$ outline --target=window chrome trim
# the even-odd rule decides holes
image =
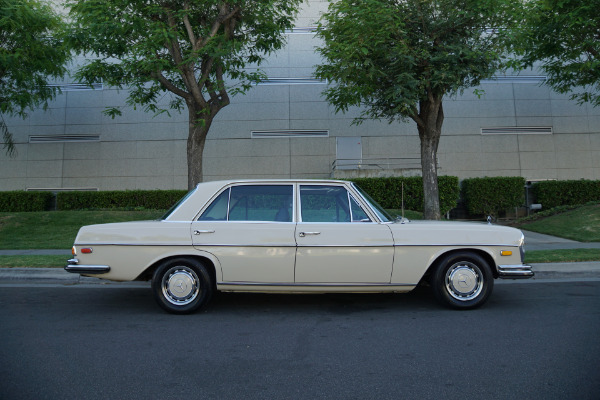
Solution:
[[[229,184],[206,202],[200,210],[194,217],[191,223],[275,223],[279,224],[290,223],[296,223],[295,213],[296,207],[295,196],[296,186],[295,182],[234,182]],[[287,186],[292,188],[292,221],[275,221],[253,220],[230,221],[229,216],[231,205],[231,199],[232,189],[235,187],[241,187],[244,186]],[[211,220],[205,221],[199,220],[202,216],[218,197],[222,195],[227,190],[229,190],[227,204],[226,220]]]

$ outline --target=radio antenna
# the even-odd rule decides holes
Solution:
[[[404,207],[404,182],[402,182],[401,187],[402,187],[401,196],[401,203],[402,211],[401,209],[402,215],[402,220],[404,221],[405,216]]]

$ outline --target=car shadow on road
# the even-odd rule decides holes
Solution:
[[[374,310],[423,309],[431,309],[439,307],[431,295],[429,288],[419,287],[408,293],[337,293],[315,294],[276,294],[254,293],[217,293],[207,308],[207,312],[238,312],[242,310],[258,312],[284,312],[288,313],[317,311],[338,314],[349,314]]]
[[[321,313],[335,315],[353,314],[367,312],[437,311],[444,310],[454,312],[436,301],[430,288],[426,286],[419,286],[409,293],[337,293],[315,294],[282,294],[217,292],[205,309],[199,311],[195,314],[231,315],[243,313],[251,313],[257,315],[307,313]],[[86,311],[92,308],[97,312],[107,311],[130,314],[168,314],[159,308],[153,297],[152,290],[148,287],[80,288],[81,294],[76,294],[87,302]],[[495,289],[489,300],[481,309],[484,310],[501,308],[506,310],[524,307],[524,299],[515,298],[513,293],[518,288],[504,285]]]

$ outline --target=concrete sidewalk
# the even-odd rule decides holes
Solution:
[[[548,235],[522,230],[525,236],[525,251],[542,250],[570,249],[589,248],[595,248],[600,249],[600,242],[580,242]]]

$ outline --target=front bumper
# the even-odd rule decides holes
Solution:
[[[67,260],[68,264],[64,268],[67,272],[85,274],[102,274],[106,273],[110,271],[110,266],[102,265],[79,265],[79,260],[75,258]]]
[[[523,264],[521,265],[498,265],[498,277],[502,279],[525,279],[533,277],[534,273],[531,266]]]

